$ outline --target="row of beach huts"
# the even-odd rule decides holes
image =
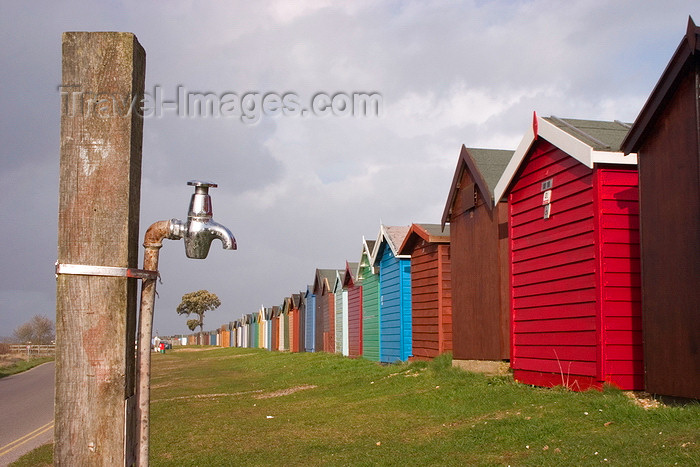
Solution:
[[[700,399],[700,114],[700,29],[690,20],[684,37],[634,124],[535,116],[515,151],[461,148],[440,224],[380,225],[376,238],[358,241],[358,256],[338,269],[318,269],[306,288],[283,299],[281,305],[262,308],[214,331],[187,336],[187,344],[266,348],[271,351],[330,352],[382,362],[428,359],[451,351],[454,364],[467,368],[493,370],[507,362],[516,381],[541,386],[563,385],[579,391],[609,383],[626,390],[643,390],[662,395]]]

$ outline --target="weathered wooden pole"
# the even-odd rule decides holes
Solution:
[[[58,265],[83,265],[57,275],[56,331],[57,339],[56,368],[54,465],[77,466],[105,466],[132,465],[135,459],[135,341],[137,290],[137,279],[112,275],[100,276],[96,267],[137,268],[138,262],[141,157],[143,122],[138,110],[144,92],[145,52],[133,34],[112,32],[68,32],[63,34],[58,253]]]

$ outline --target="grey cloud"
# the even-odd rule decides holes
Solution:
[[[380,118],[265,118],[253,126],[226,119],[165,117],[145,120],[141,215],[141,230],[160,218],[185,217],[191,189],[184,184],[189,178],[210,178],[221,184],[213,193],[215,219],[231,227],[239,242],[239,251],[226,253],[215,243],[207,261],[186,260],[180,243],[166,244],[161,251],[162,283],[156,305],[156,329],[163,334],[187,331],[174,309],[183,293],[206,287],[220,295],[223,305],[206,320],[209,329],[266,305],[279,304],[285,295],[306,287],[316,267],[342,267],[346,259],[357,260],[361,236],[376,236],[380,219],[387,223],[437,222],[461,145],[514,148],[531,121],[532,111],[566,117],[634,119],[684,32],[688,14],[700,19],[700,7],[692,0],[645,4],[641,9],[632,1],[561,2],[537,0],[523,2],[356,2],[341,5],[331,2],[295,10],[275,2],[232,2],[222,6],[189,2],[35,2],[4,1],[0,6],[0,32],[5,46],[0,50],[0,164],[2,187],[14,187],[0,199],[0,208],[31,228],[31,235],[14,236],[4,232],[3,280],[0,284],[0,335],[6,335],[34,313],[52,314],[55,283],[51,269],[55,260],[59,122],[57,86],[61,77],[61,32],[69,30],[117,30],[134,32],[147,51],[147,91],[157,84],[170,94],[179,84],[200,92],[295,92],[306,98],[317,92],[377,91],[383,95],[386,113]],[[428,102],[431,108],[420,108],[414,102]]]

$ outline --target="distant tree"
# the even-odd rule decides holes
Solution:
[[[201,290],[188,293],[182,296],[182,301],[178,306],[176,310],[179,315],[184,314],[188,316],[193,314],[199,317],[196,319],[190,319],[186,322],[188,327],[192,332],[199,326],[201,331],[203,327],[204,316],[207,311],[217,309],[221,303],[217,295],[206,290]]]
[[[55,338],[55,326],[53,321],[45,316],[39,315],[35,315],[27,322],[16,328],[13,332],[14,339],[21,343],[44,344],[51,344]]]

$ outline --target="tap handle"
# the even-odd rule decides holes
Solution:
[[[195,186],[195,193],[200,194],[208,194],[208,189],[212,187],[217,187],[218,185],[216,183],[197,180],[191,180],[187,182],[187,186]]]
[[[218,184],[196,180],[192,180],[187,182],[188,185],[195,186],[195,191],[191,197],[188,218],[197,217],[205,217],[212,218],[212,207],[211,198],[208,193],[209,187],[217,187]]]

